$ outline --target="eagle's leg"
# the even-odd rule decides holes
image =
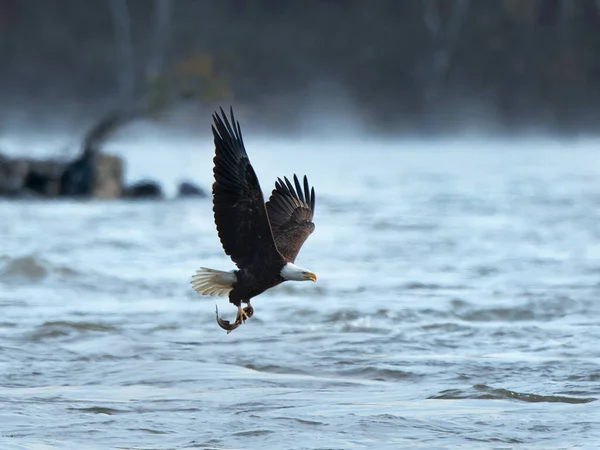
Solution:
[[[241,307],[241,303],[238,307],[238,311],[236,317],[235,323],[239,324],[243,324],[248,319],[252,317],[254,310],[250,303],[248,302],[247,301],[247,306],[244,308]]]

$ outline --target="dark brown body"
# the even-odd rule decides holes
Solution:
[[[233,289],[229,295],[230,302],[239,307],[241,303],[248,303],[252,298],[261,294],[265,291],[280,284],[285,281],[279,274],[284,264],[279,263],[277,264],[260,266],[258,270],[254,270],[242,269],[235,272],[237,280],[233,285]]]

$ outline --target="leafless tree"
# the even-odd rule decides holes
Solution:
[[[155,15],[152,44],[148,56],[145,61],[137,56],[141,53],[136,51],[132,31],[132,23],[127,0],[110,0],[109,5],[114,25],[117,56],[118,99],[115,106],[102,116],[86,134],[83,145],[84,153],[95,152],[99,149],[104,139],[113,133],[115,129],[122,126],[132,120],[148,113],[148,88],[151,81],[163,74],[171,20],[172,0],[155,0],[154,5]]]
[[[425,101],[429,104],[435,102],[448,70],[468,11],[470,0],[456,0],[451,2],[436,0],[425,0],[423,4],[424,10],[423,19],[433,43],[433,48],[424,62],[423,78],[425,89]],[[442,4],[451,5],[448,11],[443,11]]]
[[[108,138],[124,125],[148,113],[149,106],[147,89],[152,78],[160,76],[163,71],[171,16],[171,0],[155,0],[155,21],[153,46],[144,65],[139,68],[133,41],[131,21],[127,0],[110,0],[110,8],[113,19],[118,60],[117,68],[118,90],[116,105],[99,118],[85,134],[78,157],[69,163],[61,176],[62,195],[90,195],[94,184],[94,166],[101,149]]]
[[[147,79],[152,79],[163,74],[166,53],[171,22],[171,18],[172,0],[155,0],[155,10],[154,45],[147,66],[146,75]]]
[[[109,4],[114,25],[115,39],[115,44],[117,52],[117,72],[119,88],[119,95],[120,101],[126,103],[131,102],[135,95],[136,81],[135,59],[133,42],[131,30],[131,20],[127,0],[110,0]]]

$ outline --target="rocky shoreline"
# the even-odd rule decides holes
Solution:
[[[101,145],[114,130],[133,118],[134,115],[118,111],[106,115],[85,136],[80,154],[72,161],[63,161],[55,159],[11,158],[0,154],[0,197],[20,198],[48,198],[133,199],[139,198],[156,199],[165,197],[160,183],[153,180],[141,180],[127,187],[124,182],[125,161],[121,157],[104,153],[100,149]],[[207,193],[200,187],[189,181],[183,181],[178,188],[178,197],[208,197]]]
[[[50,159],[46,160],[25,158],[8,158],[0,153],[0,198],[27,199],[35,198],[44,199],[70,198],[111,199],[164,199],[163,187],[157,181],[145,179],[126,186],[124,182],[124,160],[120,157],[102,153],[97,153],[89,160],[78,160],[67,162]],[[179,185],[177,191],[177,198],[197,197],[202,198],[208,197],[207,192],[195,183],[183,180]]]

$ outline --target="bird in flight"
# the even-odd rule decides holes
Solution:
[[[195,291],[202,295],[219,296],[228,296],[230,302],[238,308],[234,323],[220,318],[217,310],[217,324],[229,333],[250,318],[254,312],[250,299],[285,281],[316,281],[317,277],[313,272],[294,264],[301,247],[316,226],[312,223],[315,207],[315,188],[310,188],[306,175],[301,183],[295,174],[292,183],[288,178],[278,179],[266,205],[260,185],[246,152],[239,123],[234,118],[233,109],[230,110],[230,121],[222,109],[213,115],[214,123],[212,127],[216,152],[214,158],[213,211],[218,234],[225,252],[237,266],[238,270],[224,271],[202,268],[193,275],[191,284]]]

